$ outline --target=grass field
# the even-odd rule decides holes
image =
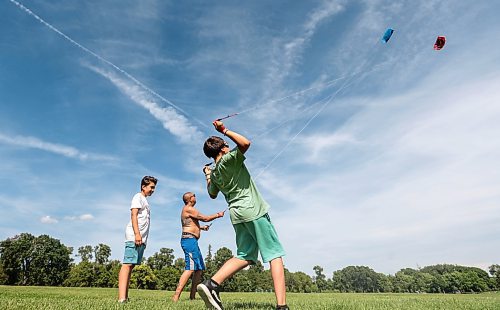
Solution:
[[[131,290],[129,296],[131,300],[127,304],[121,305],[116,302],[117,289],[87,288],[31,287],[20,287],[0,286],[0,309],[70,309],[74,310],[81,309],[149,309],[204,309],[204,302],[199,298],[194,301],[187,300],[188,294],[184,292],[179,303],[175,304],[169,300],[173,292],[141,290]],[[451,310],[500,310],[500,293],[469,294],[455,295],[433,294],[353,294],[335,293],[307,294],[289,293],[287,297],[289,306],[295,310],[330,309],[362,310],[371,309],[390,310],[394,309],[417,310],[429,309],[438,310],[444,309]],[[222,293],[221,297],[227,310],[236,309],[274,309],[274,293]]]

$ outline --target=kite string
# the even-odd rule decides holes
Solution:
[[[110,61],[104,58],[71,38],[58,29],[47,22],[32,11],[19,2],[15,0],[8,0],[14,4],[27,13],[36,19],[41,23],[47,27],[61,36],[68,41],[84,51],[90,54],[99,60],[109,65],[126,76],[139,86],[169,105],[176,109],[180,112],[207,128],[209,127],[204,123],[197,119],[192,117],[185,111],[181,108],[159,94],[138,80],[126,71],[122,69]]]
[[[350,83],[353,78],[361,72],[362,72],[366,64],[370,62],[374,56],[374,52],[371,58],[366,60],[365,61],[357,72],[351,75],[335,93],[330,96],[330,97],[306,123],[287,143],[271,160],[257,175],[254,179],[258,179],[262,173],[274,163],[274,162],[288,147],[308,126],[341,91],[354,84]],[[370,50],[377,46],[375,44]]]
[[[330,80],[326,82],[324,82],[316,86],[314,86],[292,93],[280,98],[271,100],[260,104],[257,104],[254,106],[245,110],[241,111],[237,113],[236,114],[240,115],[254,110],[262,107],[269,104],[279,102],[294,96],[300,95],[307,92],[321,87],[325,87],[330,85],[333,84],[338,81],[346,78],[346,76],[342,77],[341,77]]]
[[[304,114],[304,113],[309,111],[315,108],[322,102],[327,99],[330,95],[318,100],[307,107],[301,110],[299,115],[291,117],[285,120],[279,124],[271,128],[264,131],[260,134],[257,135],[252,138],[252,140],[255,140],[260,138],[268,134],[281,127],[285,124],[291,121],[301,118]],[[379,68],[375,68],[364,73],[368,74],[377,70]],[[350,87],[350,85],[355,82],[354,81],[347,85],[346,88]],[[388,64],[383,64],[385,65],[380,65],[374,67],[380,67]]]

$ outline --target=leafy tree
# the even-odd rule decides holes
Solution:
[[[394,291],[393,280],[394,277],[390,275],[387,275],[379,273],[379,278],[378,285],[380,292],[386,292],[386,293]]]
[[[433,274],[433,275],[438,274],[444,275],[444,274],[456,272],[465,272],[470,271],[476,273],[478,276],[486,281],[490,278],[487,272],[479,268],[475,267],[470,267],[457,265],[445,264],[437,264],[439,265],[434,265],[425,267],[420,270],[422,272]]]
[[[447,264],[440,264],[438,265],[428,266],[421,269],[419,272],[431,274],[435,278],[431,282],[427,291],[430,292],[445,292],[449,293],[460,292],[481,292],[489,290],[491,281],[487,272],[479,268]]]
[[[79,256],[80,257],[82,262],[88,262],[92,261],[93,257],[93,253],[94,251],[91,245],[86,245],[78,248],[78,252],[77,256]]]
[[[68,276],[64,282],[64,286],[77,287],[94,287],[94,264],[87,261],[83,261],[78,264],[73,266],[70,271]]]
[[[216,272],[226,261],[233,257],[232,251],[229,248],[223,247],[216,251],[216,252],[213,259],[213,266]],[[236,291],[237,289],[236,285],[234,283],[236,278],[232,277],[228,279],[221,285],[221,289],[225,291]]]
[[[174,250],[169,248],[161,248],[160,251],[155,253],[147,259],[146,264],[151,267],[152,270],[160,270],[168,266],[172,266],[174,262],[175,257],[173,254]]]
[[[494,265],[489,266],[489,271],[491,276],[496,277],[498,277],[500,274],[500,265],[498,264],[492,264]]]
[[[155,253],[146,260],[146,265],[152,269],[154,274],[156,278],[156,288],[164,290],[175,290],[176,286],[181,274],[184,269],[184,259],[179,258],[174,262],[175,257],[173,254],[174,250],[169,248],[161,248],[160,251]]]
[[[223,247],[216,251],[213,261],[216,270],[217,270],[228,260],[233,257],[232,251],[229,248]]]
[[[64,286],[81,287],[117,287],[118,283],[118,275],[121,264],[118,260],[109,261],[109,257],[111,254],[111,249],[108,245],[100,243],[100,244],[94,247],[88,245],[78,248],[79,255],[82,259],[78,265],[73,265],[66,280],[64,282]],[[95,262],[90,261],[95,256]]]
[[[442,293],[446,292],[447,283],[443,275],[439,274],[431,275],[434,277],[433,278],[430,284],[429,291],[427,292],[432,293]]]
[[[109,257],[111,256],[111,249],[108,245],[100,243],[100,244],[94,247],[94,252],[95,262],[98,264],[104,265],[105,264],[109,261]]]
[[[444,288],[444,292],[449,293],[455,293],[460,292],[461,286],[461,282],[460,284],[461,277],[460,272],[456,271],[452,271],[454,272],[445,273],[443,276],[444,281],[446,285]]]
[[[37,237],[27,233],[22,234],[6,240],[0,243],[0,258],[1,264],[7,277],[6,284],[35,285],[49,285],[56,286],[62,284],[69,272],[71,260],[70,255],[72,249],[67,247],[58,240],[45,235]]]
[[[111,260],[107,265],[107,267],[110,273],[109,284],[108,282],[108,287],[112,287],[117,288],[118,286],[118,282],[119,272],[121,268],[122,263],[118,260]]]
[[[380,275],[370,268],[365,266],[349,266],[339,271],[334,271],[332,279],[334,289],[344,292],[377,292],[381,290],[378,286],[380,282]]]
[[[490,281],[486,281],[482,278],[475,272],[471,270],[463,272],[460,273],[459,281],[460,285],[459,288],[461,292],[483,292],[488,290],[488,282]]]
[[[290,281],[289,279],[288,284],[291,286],[286,288],[291,292],[308,293],[313,292],[315,286],[310,276],[304,273],[299,271],[300,272],[290,273],[289,275]]]
[[[147,265],[137,265],[133,270],[130,281],[130,288],[147,289],[155,289],[157,284],[157,278],[152,269]]]
[[[206,269],[204,273],[204,277],[207,278],[209,278],[215,274],[217,270],[213,260],[212,249],[211,245],[209,243],[208,250],[208,251],[204,261],[205,263]]]
[[[173,267],[180,271],[182,273],[184,271],[185,267],[185,262],[184,258],[177,258],[174,263]]]
[[[418,270],[410,268],[404,268],[397,272],[394,279],[394,286],[397,292],[413,292],[411,293],[420,292],[428,292],[430,289],[430,287],[433,277],[430,273],[424,273]]]
[[[167,266],[161,269],[153,271],[156,277],[157,281],[157,289],[173,291],[176,289],[179,279],[182,273],[182,271],[177,268],[173,266]]]
[[[432,274],[421,272],[417,272],[413,277],[413,282],[411,287],[411,291],[414,292],[429,292],[431,291],[431,287],[434,282],[434,278],[435,278]]]
[[[227,280],[222,284],[224,291],[229,292],[252,292],[253,290],[253,284],[251,280],[247,277],[247,270],[241,270],[234,275],[229,279]]]
[[[4,273],[3,266],[4,265],[0,264],[0,285],[4,285],[7,284],[8,276]]]
[[[271,292],[273,289],[273,284],[271,274],[269,270],[264,270],[263,264],[258,260],[255,264],[250,266],[247,272],[246,270],[246,275],[251,282],[252,287],[249,291],[258,292]]]
[[[0,251],[2,267],[7,278],[6,284],[12,285],[16,284],[27,285],[28,283],[32,257],[31,256],[31,250],[35,237],[28,233],[23,233],[19,235],[5,240],[0,243]]]
[[[411,292],[411,288],[413,280],[413,276],[403,273],[405,272],[397,272],[393,278],[392,279],[393,292],[402,293],[406,293]]]
[[[489,271],[492,277],[493,277],[492,282],[493,285],[492,286],[493,289],[500,290],[500,265],[498,264],[494,264],[489,267]]]
[[[32,252],[32,277],[30,283],[32,285],[47,285],[54,286],[61,285],[69,272],[71,260],[70,256],[71,254],[70,249],[64,245],[58,240],[46,235],[41,235],[34,240]]]
[[[323,273],[323,268],[317,265],[313,267],[313,271],[315,272],[314,283],[315,283],[317,287],[319,292],[325,291],[328,290],[328,282],[326,281],[326,277]]]

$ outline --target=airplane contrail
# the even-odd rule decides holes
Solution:
[[[71,38],[47,22],[32,11],[19,2],[14,0],[8,0],[12,3],[36,19],[44,25],[61,36],[65,39],[79,48],[95,57],[101,61],[111,66],[126,76],[133,81],[142,88],[146,90],[150,93],[188,117],[194,120],[204,127],[208,129],[208,126],[199,120],[190,116],[187,112],[169,100],[160,95],[150,88],[145,85],[130,74],[116,65],[110,61],[97,54]]]

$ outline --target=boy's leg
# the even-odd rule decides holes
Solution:
[[[131,264],[122,264],[119,275],[119,301],[126,301],[128,298],[128,293],[130,278],[132,270],[135,266]]]
[[[192,275],[193,274],[193,270],[185,270],[181,276],[177,287],[175,292],[173,296],[172,295],[172,299],[175,303],[176,300],[177,302],[180,297],[181,293],[189,279]]]
[[[286,290],[283,261],[281,257],[274,259],[270,261],[270,268],[274,286],[275,293],[276,297],[277,305],[286,305]]]
[[[222,310],[223,309],[221,300],[220,299],[218,286],[225,280],[233,275],[238,271],[248,266],[252,262],[236,258],[232,258],[227,261],[224,264],[216,273],[212,278],[205,281],[197,286],[197,290],[201,297],[204,301],[207,307],[211,309],[214,308],[218,310]]]
[[[133,241],[126,241],[125,244],[124,260],[119,274],[119,301],[123,302],[127,301],[128,297],[128,293],[131,274],[133,269],[136,265],[141,263],[142,257],[145,249],[145,245],[136,246]]]
[[[221,284],[227,279],[232,276],[237,272],[251,264],[251,261],[244,260],[234,257],[224,263],[224,264],[216,273],[212,278],[212,280],[213,280],[219,284]]]
[[[276,297],[277,307],[276,309],[288,309],[286,306],[286,287],[285,282],[283,261],[282,257],[286,254],[280,242],[276,231],[268,214],[266,214],[260,218],[251,222],[252,226],[249,225],[249,229],[253,229],[255,237],[259,246],[259,249],[264,262],[270,262],[271,275],[273,279],[273,283]]]
[[[193,300],[195,299],[197,290],[197,286],[200,282],[202,273],[204,271],[200,270],[195,270],[192,278],[192,282],[190,294],[190,299]]]

